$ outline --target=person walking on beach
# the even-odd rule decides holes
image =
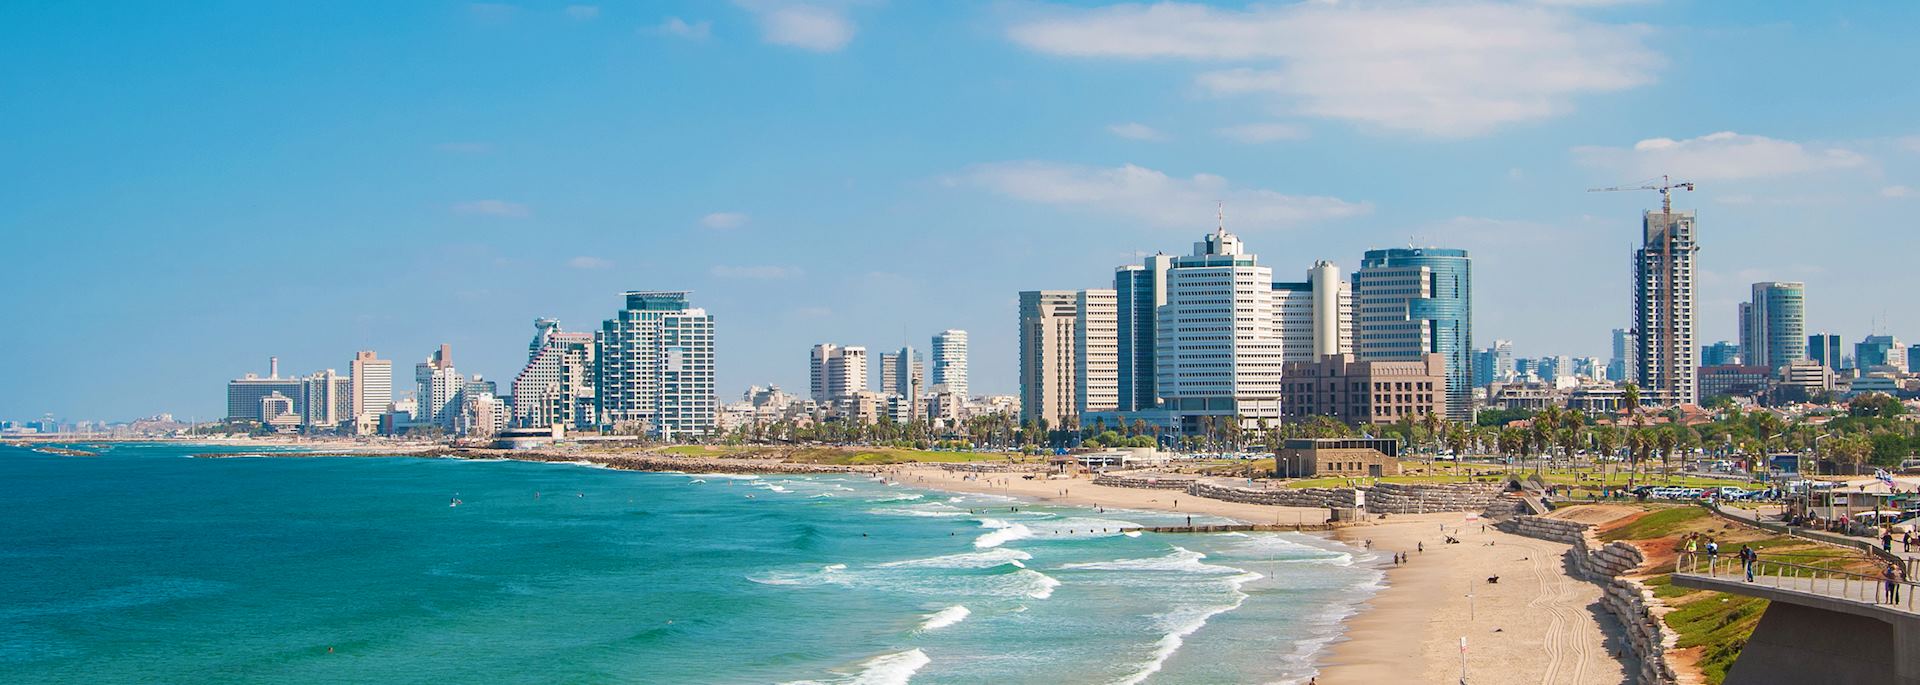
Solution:
[[[1903,532],[1903,543],[1904,547],[1902,551],[1910,553],[1913,540],[1913,535],[1911,531]]]
[[[1742,563],[1746,582],[1752,583],[1754,580],[1755,567],[1757,566],[1757,554],[1749,545],[1743,545],[1739,553],[1739,558]]]

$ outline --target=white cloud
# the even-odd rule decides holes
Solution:
[[[1885,187],[1880,190],[1880,194],[1884,197],[1889,198],[1908,198],[1916,196],[1916,192],[1913,188],[1903,185],[1895,185]]]
[[[845,47],[854,36],[856,28],[838,3],[815,3],[786,0],[736,0],[735,4],[753,13],[760,26],[764,40],[769,43],[819,52],[835,52]]]
[[[1844,148],[1821,146],[1810,147],[1797,142],[1731,132],[1718,132],[1691,139],[1652,138],[1640,141],[1630,148],[1583,146],[1571,150],[1578,160],[1590,166],[1613,169],[1631,178],[1655,177],[1665,174],[1689,180],[1741,180],[1858,167],[1868,163],[1864,156]]]
[[[1244,143],[1265,143],[1305,139],[1308,131],[1299,126],[1285,123],[1269,122],[1248,124],[1222,128],[1215,131],[1221,136]]]
[[[1263,189],[1233,187],[1225,178],[1204,173],[1184,179],[1130,164],[1114,168],[1089,167],[1048,162],[1029,161],[978,165],[951,179],[949,183],[969,185],[1026,201],[1130,216],[1161,226],[1192,228],[1212,224],[1216,201],[1225,203],[1229,226],[1239,228],[1273,227],[1360,215],[1371,211],[1371,205],[1322,196],[1296,196]]]
[[[705,228],[722,230],[738,228],[749,222],[748,214],[737,212],[714,212],[703,216],[700,222]]]
[[[1106,129],[1115,136],[1126,139],[1144,141],[1157,141],[1165,139],[1163,134],[1150,126],[1136,122],[1111,124]]]
[[[710,269],[710,275],[720,278],[735,279],[770,280],[778,280],[798,278],[804,275],[803,271],[798,267],[786,266],[732,266],[716,265]]]
[[[711,34],[711,21],[701,21],[690,23],[678,17],[669,17],[652,30],[658,33],[686,38],[693,40],[706,40]]]
[[[1070,57],[1122,59],[1181,59],[1225,66],[1196,76],[1202,89],[1221,95],[1249,95],[1275,99],[1285,111],[1437,136],[1478,136],[1504,124],[1542,119],[1571,111],[1574,96],[1626,89],[1650,83],[1662,60],[1644,40],[1650,30],[1640,26],[1597,23],[1563,10],[1514,4],[1466,3],[1436,5],[1311,2],[1233,10],[1166,1],[1151,5],[1128,4],[1088,10],[1052,9],[1049,16],[1010,26],[1009,39],[1037,52]]]
[[[495,199],[485,199],[458,203],[451,206],[452,211],[458,214],[492,216],[512,218],[524,218],[531,215],[531,209],[524,204]]]
[[[570,18],[577,20],[589,20],[597,18],[600,14],[600,7],[594,5],[576,4],[567,6],[563,11]]]
[[[570,259],[566,264],[571,268],[587,270],[604,269],[612,266],[612,262],[602,258],[590,256],[577,256]]]
[[[466,141],[468,142],[449,142],[436,145],[435,149],[440,152],[452,154],[486,154],[493,150],[491,143]]]

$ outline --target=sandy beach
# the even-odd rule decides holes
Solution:
[[[1347,634],[1323,656],[1318,683],[1456,683],[1461,675],[1461,637],[1467,638],[1467,683],[1482,684],[1614,685],[1628,681],[1628,670],[1612,653],[1622,650],[1619,625],[1597,614],[1601,591],[1598,585],[1569,576],[1563,558],[1570,546],[1503,533],[1464,512],[1398,516],[1335,529],[1332,536],[1344,542],[1388,553],[1404,550],[1410,559],[1404,566],[1383,563],[1389,585],[1347,621]],[[1003,473],[963,474],[917,465],[888,472],[891,477],[911,485],[964,492],[992,493],[1066,504],[1221,516],[1252,523],[1312,523],[1326,519],[1326,510],[1234,503],[1187,496],[1182,492],[1099,486],[1084,478],[1029,480]],[[1445,535],[1454,535],[1461,543],[1445,544]]]
[[[1597,608],[1602,590],[1595,584],[1569,576],[1564,555],[1570,546],[1499,532],[1476,517],[1454,513],[1389,517],[1386,521],[1337,529],[1337,539],[1383,551],[1406,551],[1408,564],[1387,568],[1388,586],[1348,623],[1348,639],[1335,644],[1324,659],[1320,683],[1451,683],[1461,681],[1461,638],[1466,638],[1466,682],[1481,684],[1616,684],[1628,681],[1628,670],[1612,653],[1624,652],[1619,625]],[[1459,544],[1445,544],[1445,535],[1455,535]],[[1498,575],[1497,585],[1486,581]]]
[[[1286,507],[1238,503],[1189,496],[1178,490],[1153,490],[1095,485],[1088,478],[1041,479],[1025,480],[1020,474],[951,472],[932,466],[907,466],[885,472],[889,477],[910,485],[962,492],[998,494],[1069,505],[1158,511],[1183,514],[1219,516],[1255,524],[1318,524],[1328,518],[1327,509]]]

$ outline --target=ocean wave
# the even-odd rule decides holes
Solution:
[[[749,474],[709,473],[704,474],[684,474],[692,477],[710,479],[747,480],[757,480],[761,479],[761,475]]]
[[[830,584],[847,584],[852,578],[846,573],[847,565],[837,563],[826,565],[814,572],[772,571],[745,577],[752,582],[767,585],[794,586],[818,586]]]
[[[1355,561],[1352,554],[1291,539],[1285,534],[1268,534],[1256,536],[1251,536],[1225,550],[1226,555],[1233,558],[1292,563],[1311,563],[1350,566]]]
[[[924,621],[917,627],[916,632],[924,632],[936,630],[957,624],[966,619],[972,613],[968,608],[962,605],[954,605],[924,617]]]
[[[1061,584],[1058,580],[1037,571],[1023,568],[1019,571],[1010,575],[1016,578],[1024,585],[1023,592],[1026,596],[1035,599],[1048,599]]]
[[[1033,537],[1033,531],[1023,524],[1012,523],[999,519],[986,518],[980,519],[981,527],[990,529],[990,532],[981,535],[973,541],[976,548],[993,548],[1012,541]]]
[[[919,500],[924,498],[924,494],[906,494],[894,495],[873,499],[865,500],[870,503],[878,503]]]
[[[836,496],[832,493],[819,493],[808,496],[809,499],[822,498],[831,498]]]
[[[1206,554],[1175,546],[1172,553],[1159,557],[1135,559],[1124,559],[1102,562],[1071,563],[1062,565],[1060,569],[1083,570],[1158,572],[1169,572],[1220,575],[1249,573],[1242,569],[1226,566],[1205,563]]]
[[[783,685],[905,685],[910,682],[912,676],[931,661],[921,649],[915,649],[877,656],[860,663],[858,672],[846,677],[826,681],[814,680],[792,681]]]
[[[962,553],[928,558],[899,561],[880,564],[881,567],[894,568],[934,568],[957,569],[978,569],[1010,564],[1021,566],[1020,562],[1033,558],[1029,553],[1014,549],[999,547],[982,552]]]
[[[894,515],[925,517],[958,517],[971,515],[969,513],[942,502],[928,502],[896,507],[887,507],[872,509],[870,513]]]

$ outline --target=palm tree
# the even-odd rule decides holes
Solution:
[[[1678,441],[1678,437],[1670,425],[1667,429],[1659,431],[1655,439],[1660,450],[1663,470],[1666,474],[1669,482],[1671,482],[1671,475],[1670,458]]]

